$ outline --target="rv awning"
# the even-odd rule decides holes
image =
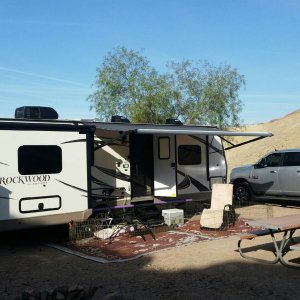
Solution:
[[[266,132],[239,132],[227,131],[215,130],[211,130],[191,129],[172,129],[174,128],[166,129],[150,129],[143,128],[139,129],[136,129],[135,132],[142,134],[175,134],[188,135],[195,134],[199,135],[216,136],[245,136],[266,137],[270,137],[274,134]]]
[[[113,131],[125,132],[129,132],[143,134],[173,134],[190,135],[194,134],[197,135],[220,136],[244,136],[265,137],[269,137],[273,134],[266,132],[248,132],[228,131],[220,130],[216,127],[209,126],[189,125],[177,125],[155,124],[151,124],[123,123],[97,122],[87,121],[81,122],[88,125],[93,125],[97,129]]]
[[[166,134],[189,135],[193,135],[193,134],[209,136],[218,136],[229,144],[231,145],[224,150],[229,150],[238,147],[264,138],[273,136],[273,133],[263,132],[235,132],[231,131],[213,130],[206,130],[193,128],[187,129],[181,128],[183,129],[173,129],[175,128],[169,129],[149,129],[143,128],[145,129],[136,129],[135,132],[142,134]],[[223,138],[226,136],[235,136],[256,137],[250,140],[235,144],[228,140],[229,139]]]
[[[82,122],[88,125],[93,125],[97,129],[113,131],[118,131],[120,135],[128,134],[132,133],[139,134],[165,134],[188,135],[219,136],[223,140],[227,142],[230,146],[224,150],[227,150],[250,143],[264,138],[273,136],[273,134],[268,132],[246,132],[219,130],[218,128],[209,126],[183,125],[150,124],[121,123],[95,122]],[[254,137],[253,139],[235,144],[225,138],[225,137],[234,136]]]

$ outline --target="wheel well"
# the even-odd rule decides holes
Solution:
[[[245,179],[243,178],[238,178],[234,180],[233,183],[234,185],[240,183],[245,183],[243,182],[247,183],[249,182]]]
[[[243,183],[247,183],[249,187],[251,193],[254,194],[251,184],[244,178],[238,178],[234,180],[233,183],[235,189],[236,184]]]

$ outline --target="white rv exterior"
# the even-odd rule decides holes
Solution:
[[[85,220],[91,214],[90,175],[90,170],[93,139],[93,131],[90,126],[80,125],[71,122],[19,120],[0,119],[0,139],[1,143],[0,152],[0,231],[5,231],[38,226],[68,223],[70,220],[79,221]]]
[[[221,131],[214,127],[203,126],[169,125],[140,124],[120,123],[90,122],[85,123],[95,126],[94,166],[92,168],[92,193],[95,200],[100,202],[106,200],[117,205],[133,204],[134,202],[158,199],[175,200],[184,200],[188,199],[199,200],[209,200],[212,186],[216,182],[225,182],[227,174],[226,158],[222,140],[224,136],[240,135],[253,136],[258,139],[272,135],[268,133],[248,133]]]

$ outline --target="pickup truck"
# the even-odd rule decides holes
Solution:
[[[237,204],[244,205],[252,201],[256,197],[262,196],[272,198],[277,198],[300,199],[300,148],[295,149],[276,150],[263,157],[255,164],[242,166],[232,169],[230,176],[230,181],[234,186],[234,202]]]

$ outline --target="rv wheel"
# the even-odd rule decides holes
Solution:
[[[242,182],[234,184],[234,204],[237,206],[242,206],[249,205],[251,201],[252,197],[252,192],[250,187],[248,183],[246,182]]]

